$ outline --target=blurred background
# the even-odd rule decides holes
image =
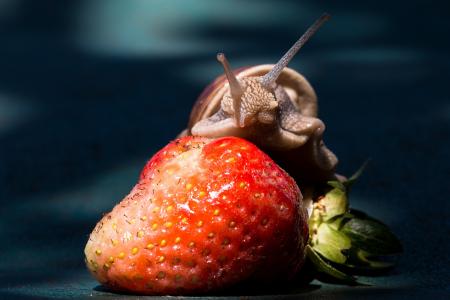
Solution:
[[[450,211],[449,207],[450,149],[450,98],[448,90],[450,79],[450,10],[444,1],[290,1],[130,0],[50,1],[0,0],[0,241],[0,298],[24,298],[109,297],[88,274],[83,262],[83,250],[89,234],[100,217],[126,195],[136,181],[140,170],[152,154],[176,136],[186,125],[191,106],[204,87],[223,71],[214,56],[219,50],[226,53],[233,67],[276,62],[289,47],[322,12],[328,11],[333,17],[300,52],[290,65],[305,75],[315,88],[319,98],[320,116],[327,125],[325,142],[340,158],[339,172],[349,175],[369,157],[373,160],[354,190],[351,199],[352,206],[366,211],[389,224],[403,242],[405,251],[396,269],[384,276],[367,279],[377,291],[413,289],[414,294],[432,290],[435,296],[450,295]],[[356,290],[314,282],[314,295],[333,293],[344,296]]]

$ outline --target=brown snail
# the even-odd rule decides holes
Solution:
[[[287,67],[288,63],[305,43],[330,16],[325,14],[318,19],[275,65],[261,65],[238,69],[233,72],[224,54],[220,53],[216,57],[223,66],[225,74],[219,77],[203,91],[192,109],[188,126],[180,135],[197,135],[209,137],[236,136],[250,140],[270,154],[291,176],[304,182],[319,181],[335,178],[334,172],[338,161],[336,157],[324,144],[322,138],[325,127],[324,123],[317,117],[317,97],[309,82],[299,73]]]

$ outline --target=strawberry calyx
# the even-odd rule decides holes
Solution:
[[[402,246],[399,240],[391,231],[388,226],[360,211],[350,208],[349,203],[349,193],[351,187],[362,173],[367,163],[365,163],[357,172],[348,179],[332,181],[328,182],[328,190],[315,200],[312,205],[312,211],[309,222],[310,237],[306,251],[308,259],[312,264],[318,274],[318,279],[328,280],[348,284],[362,284],[355,275],[364,274],[368,275],[390,269],[394,264],[385,260],[385,258],[402,252]]]

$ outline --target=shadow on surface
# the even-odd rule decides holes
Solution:
[[[320,285],[314,284],[303,285],[301,286],[286,285],[271,287],[258,286],[256,285],[241,285],[232,287],[221,292],[220,293],[208,294],[190,295],[190,297],[209,297],[213,298],[222,297],[249,297],[249,298],[261,296],[267,296],[294,295],[298,295],[310,293],[316,290],[320,289]],[[133,295],[125,292],[110,291],[107,287],[100,285],[94,288],[95,291],[113,294],[124,295]]]

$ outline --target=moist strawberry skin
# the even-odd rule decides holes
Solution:
[[[254,145],[242,139],[230,137],[213,140],[195,137],[185,137],[171,143],[158,152],[146,165],[141,173],[140,180],[127,197],[99,222],[92,233],[85,249],[87,267],[99,281],[112,289],[143,294],[182,294],[203,293],[224,288],[244,280],[253,280],[259,282],[270,282],[289,279],[297,272],[304,259],[304,248],[308,239],[307,217],[305,209],[301,204],[301,194],[293,179]]]

